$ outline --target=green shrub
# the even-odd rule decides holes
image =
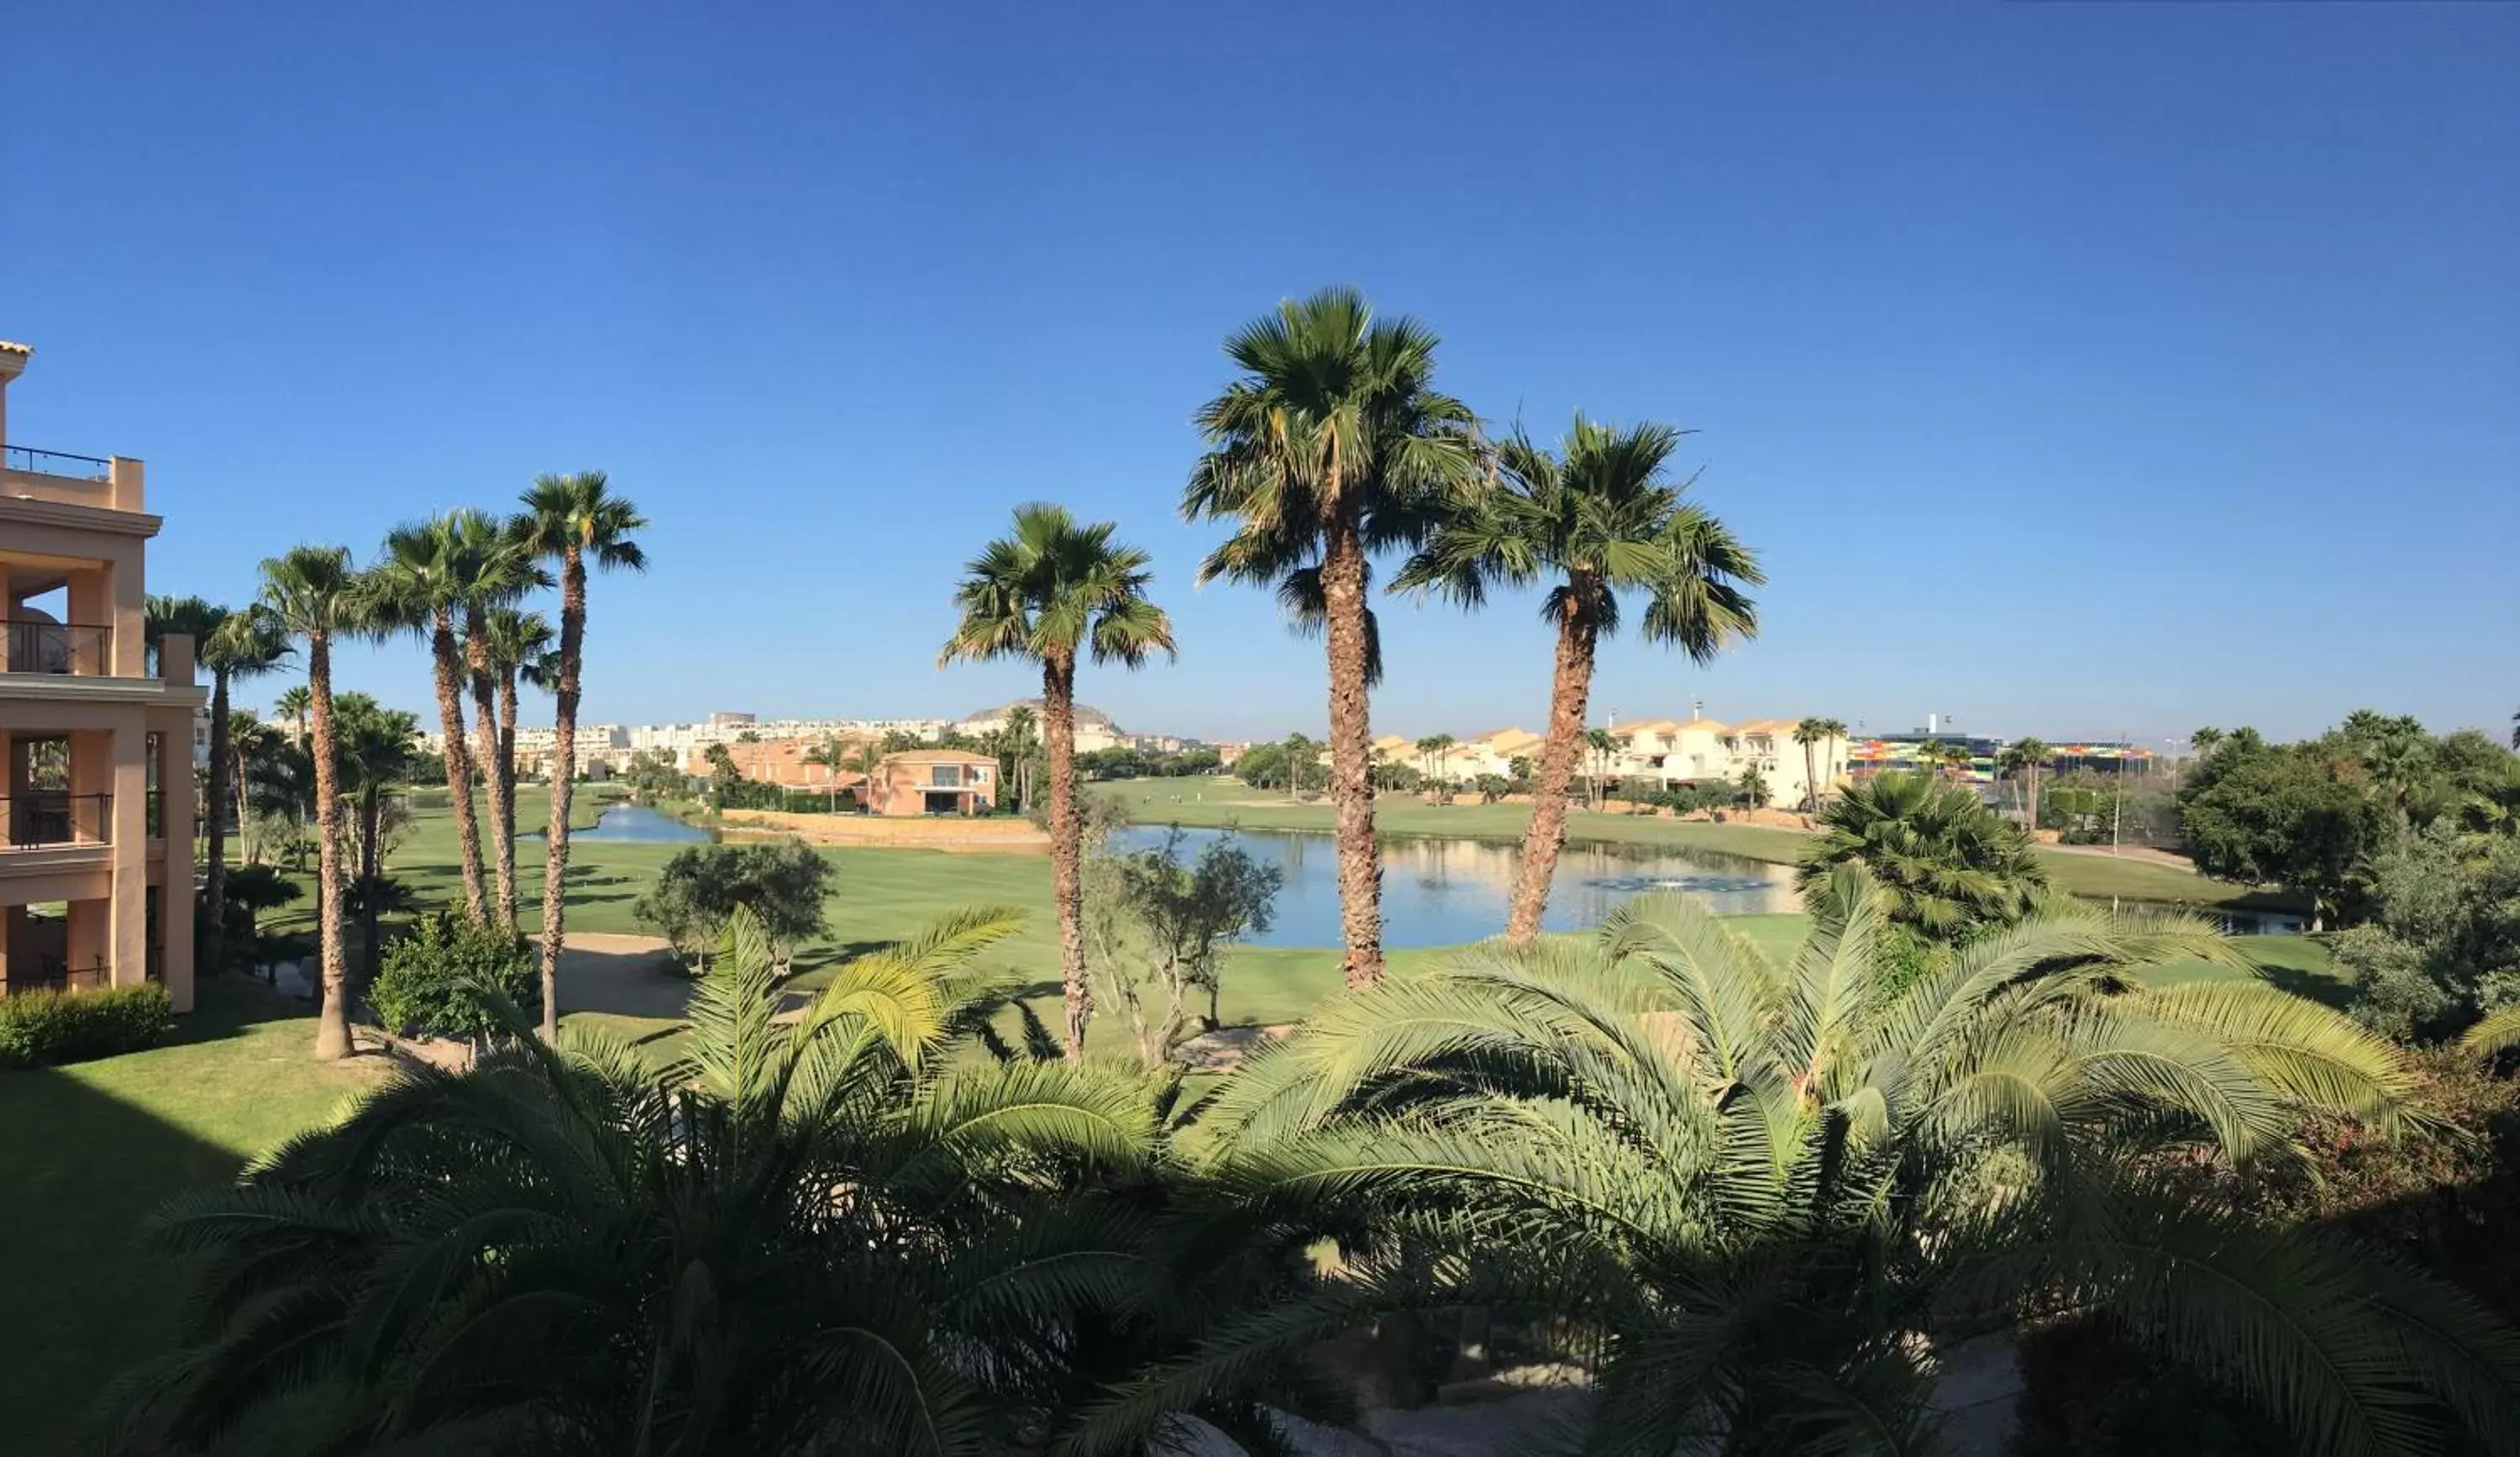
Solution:
[[[494,987],[514,1002],[530,1018],[539,1016],[540,986],[537,964],[528,943],[513,930],[483,925],[451,910],[422,919],[384,948],[380,970],[369,991],[369,1000],[383,1027],[404,1035],[426,1035],[472,1040],[493,1036],[505,1028],[475,987]]]
[[[171,1001],[163,985],[152,983],[85,991],[32,991],[0,998],[0,1070],[58,1065],[124,1054],[153,1046],[173,1028]]]

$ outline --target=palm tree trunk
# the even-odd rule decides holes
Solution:
[[[206,862],[203,894],[205,924],[200,933],[198,964],[214,975],[224,967],[225,846],[226,776],[230,768],[230,674],[225,668],[213,670],[208,778],[204,799],[209,807],[204,828]]]
[[[338,840],[339,827],[329,644],[327,635],[308,634],[308,673],[310,696],[310,726],[318,831],[318,897],[321,1002],[314,1056],[323,1062],[348,1057],[351,1047],[348,1019],[342,894]]]
[[[1055,912],[1058,931],[1062,990],[1066,1022],[1065,1054],[1071,1063],[1082,1059],[1087,1024],[1093,1009],[1086,969],[1081,901],[1081,828],[1074,774],[1073,660],[1054,658],[1044,662],[1044,724],[1050,767],[1049,822],[1051,831]]]
[[[556,1041],[558,1031],[557,978],[564,936],[564,881],[568,849],[568,827],[575,766],[574,736],[579,700],[579,671],[584,633],[585,579],[582,556],[573,544],[563,558],[560,679],[556,694],[555,739],[543,896],[540,969],[542,1003],[540,1033],[547,1044]]]
[[[381,867],[380,862],[382,811],[385,792],[381,785],[367,786],[359,807],[360,882],[362,888],[361,920],[363,933],[362,972],[358,985],[362,993],[376,980],[381,959]]]
[[[517,924],[518,900],[516,888],[515,833],[512,815],[513,799],[505,756],[501,753],[495,710],[495,681],[487,654],[484,614],[476,608],[468,610],[466,663],[474,704],[477,741],[486,768],[499,925],[513,930]]]
[[[1554,659],[1551,714],[1533,790],[1533,811],[1518,858],[1507,934],[1513,943],[1527,943],[1539,934],[1559,851],[1564,839],[1569,801],[1578,756],[1585,747],[1585,724],[1597,643],[1593,622],[1573,604],[1559,621]]]
[[[1330,523],[1322,570],[1326,609],[1331,797],[1334,804],[1346,985],[1352,988],[1376,986],[1384,977],[1379,895],[1381,870],[1375,835],[1367,675],[1369,657],[1364,549],[1356,520],[1343,511]]]
[[[2040,766],[2034,763],[2028,766],[2027,804],[2027,828],[2034,836],[2039,827],[2039,780]]]
[[[486,897],[476,816],[472,798],[472,763],[464,725],[456,648],[449,612],[441,608],[435,611],[432,640],[436,693],[441,724],[443,773],[449,790],[468,913],[475,923],[487,922]]]
[[[248,864],[258,863],[259,844],[251,833],[247,767],[242,748],[232,751],[231,776],[243,855]],[[222,905],[224,900],[224,874],[222,870],[220,890]]]
[[[1806,790],[1805,808],[1807,814],[1816,812],[1818,808],[1818,793],[1816,741],[1806,740],[1804,745],[1806,759]]]
[[[498,683],[499,716],[497,745],[502,773],[499,780],[512,851],[517,823],[516,813],[517,770],[516,737],[518,708],[518,668],[512,664],[502,668]],[[510,926],[516,925],[518,907],[512,890],[506,902]],[[514,870],[513,853],[508,870],[511,875]]]

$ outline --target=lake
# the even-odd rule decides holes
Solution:
[[[710,831],[690,825],[651,807],[619,803],[602,811],[594,828],[573,831],[569,838],[572,843],[588,842],[677,842],[705,843],[715,839]],[[537,834],[526,838],[542,838]]]
[[[1655,847],[1569,843],[1559,855],[1544,926],[1552,931],[1589,929],[1599,924],[1613,908],[1643,892],[1675,890],[1724,915],[1798,911],[1792,867],[1710,852]],[[1402,947],[1453,945],[1499,935],[1505,929],[1517,845],[1473,840],[1406,838],[1382,842],[1384,942]],[[1281,946],[1332,946],[1341,943],[1334,840],[1328,834],[1185,829],[1180,832],[1185,863],[1217,840],[1233,837],[1254,855],[1282,867],[1285,877],[1271,930],[1252,943]],[[1161,847],[1168,832],[1163,826],[1132,826],[1112,836],[1110,848],[1124,852]]]

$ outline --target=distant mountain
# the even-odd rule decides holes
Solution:
[[[980,724],[993,725],[1002,721],[1016,707],[1028,708],[1038,721],[1044,711],[1044,701],[1039,698],[1024,698],[967,715],[955,724],[957,730],[975,731],[967,729],[968,725]],[[1078,725],[1100,727],[1117,735],[1123,733],[1105,712],[1079,703],[1073,709]]]

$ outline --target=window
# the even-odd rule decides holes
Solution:
[[[958,787],[962,784],[961,766],[953,764],[932,765],[930,781],[931,785],[941,787]]]

